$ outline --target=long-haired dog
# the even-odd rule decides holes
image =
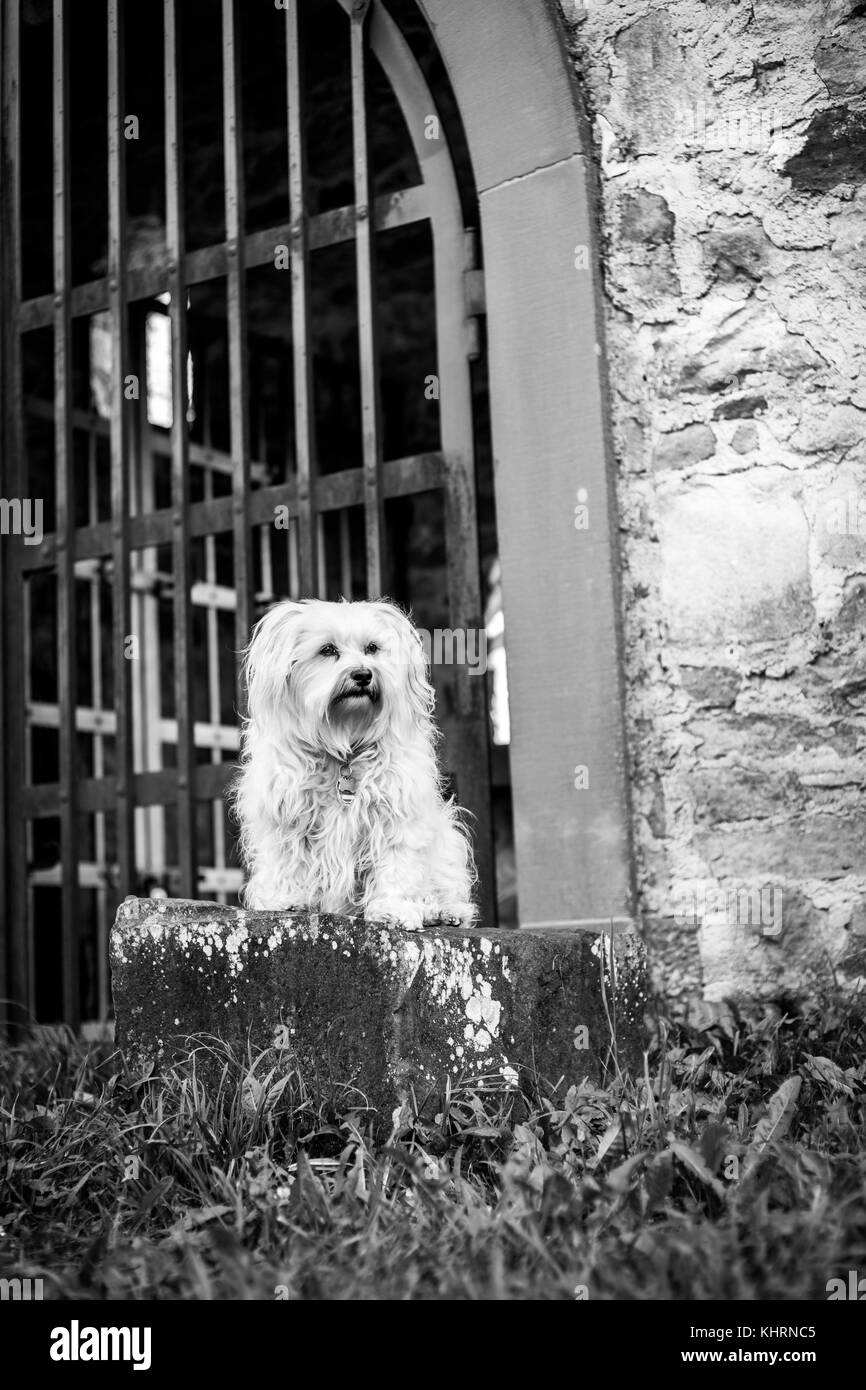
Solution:
[[[470,842],[458,808],[444,797],[436,753],[437,731],[432,720],[434,700],[420,635],[406,616],[389,601],[333,603],[309,600],[281,602],[256,625],[244,660],[249,709],[242,735],[241,773],[234,794],[241,835],[241,851],[250,875],[242,899],[252,909],[304,908],[392,921],[411,929],[438,922],[469,923],[477,914],[470,897],[475,878]]]

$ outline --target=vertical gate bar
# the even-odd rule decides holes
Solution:
[[[339,513],[339,529],[342,596],[351,601],[353,597],[351,554],[351,538],[349,522],[349,512],[347,508],[342,508]]]
[[[183,220],[182,119],[181,107],[179,18],[175,0],[164,0],[165,171],[166,175],[166,229],[170,300],[172,399],[171,460],[172,539],[174,598],[174,678],[177,733],[177,851],[181,897],[194,898],[197,880],[194,791],[195,759],[192,688],[191,558],[189,528],[189,475],[187,410],[187,366],[186,289],[184,273],[185,242]]]
[[[56,543],[58,598],[57,636],[61,850],[62,999],[64,1021],[74,1029],[78,1028],[80,1009],[79,985],[78,870],[75,776],[76,746],[77,654],[74,551],[75,489],[71,391],[70,242],[68,52],[65,0],[53,0],[53,229]]]
[[[299,549],[297,534],[298,528],[297,519],[293,519],[290,524],[287,534],[289,583],[289,596],[296,600],[303,596],[300,583],[300,571],[298,555]]]
[[[272,548],[273,523],[267,523],[257,528],[258,552],[260,557],[261,579],[260,594],[266,602],[271,602],[274,596],[273,591]],[[258,413],[258,426],[256,446],[256,455],[259,460],[266,461],[268,457],[267,422],[265,410],[262,406]],[[263,361],[272,359],[262,357]]]
[[[272,550],[272,527],[264,524],[260,529],[261,567],[262,580],[261,587],[262,594],[267,602],[272,602],[274,598],[273,561]]]
[[[6,892],[3,955],[8,944],[8,980],[4,993],[32,1015],[34,1000],[29,945],[30,924],[27,903],[27,836],[20,801],[24,780],[25,723],[24,716],[26,682],[29,678],[29,664],[22,666],[25,643],[23,578],[10,546],[3,546],[4,588],[3,631],[0,638],[4,643],[4,715],[6,796],[4,838]],[[23,399],[21,373],[20,308],[22,287],[21,268],[20,105],[20,4],[3,5],[3,100],[0,133],[2,140],[2,235],[0,241],[2,260],[2,320],[4,371],[4,454],[2,479],[4,496],[22,497],[24,472]]]
[[[297,516],[289,516],[289,523],[285,531],[288,596],[296,600],[300,595],[300,590],[297,529],[299,529],[299,520]],[[282,417],[282,448],[284,477],[288,478],[295,458],[293,421],[286,410]],[[287,401],[293,385],[293,363],[286,354],[281,360],[280,379],[283,387],[282,398]]]
[[[252,616],[252,541],[249,514],[250,471],[246,302],[244,243],[245,228],[242,159],[243,155],[239,37],[239,23],[236,0],[222,0],[225,205],[227,252],[227,307],[229,354],[230,432],[232,463],[234,584],[236,595],[237,694],[239,714],[245,713],[245,697],[240,680],[240,653],[249,639]]]
[[[204,610],[208,703],[208,720],[213,724],[219,724],[221,713],[219,699],[219,657],[217,611],[209,603]],[[212,375],[206,363],[201,378],[202,428],[203,442],[206,449],[210,449],[212,442]],[[209,586],[217,583],[216,538],[212,533],[204,536],[204,581]],[[214,469],[207,463],[202,466],[204,500],[209,501],[213,498]],[[211,748],[210,758],[212,765],[222,760],[218,748]],[[213,824],[216,825],[216,814],[222,810],[221,804],[213,803]],[[206,353],[203,339],[202,356],[204,360]]]
[[[316,593],[323,599],[327,599],[327,579],[326,548],[324,526],[324,519],[322,513],[317,513],[315,520],[317,531],[317,586]]]
[[[111,346],[111,397],[110,442],[113,581],[112,610],[116,772],[117,843],[120,897],[134,890],[135,862],[132,761],[132,705],[130,661],[126,657],[126,642],[130,634],[130,551],[129,528],[128,432],[125,390],[128,362],[128,335],[125,168],[122,131],[124,99],[122,0],[108,0],[108,263]]]
[[[0,861],[0,1040],[5,1036],[8,1010],[8,982],[7,959],[8,937],[8,905],[6,865]],[[0,328],[0,439],[4,440],[5,424],[7,417],[7,344],[4,331]],[[7,826],[6,798],[7,794],[5,739],[0,739],[0,846],[5,845]],[[4,15],[0,6],[0,121],[5,115],[5,64],[6,40]],[[0,249],[0,325],[5,321],[6,281],[4,258]],[[0,716],[2,716],[5,697],[5,654],[3,637],[0,633]],[[0,614],[5,619],[6,591],[4,567],[0,560]],[[5,147],[0,152],[0,187],[5,187],[6,160]],[[0,493],[7,496],[5,470],[0,456]],[[6,229],[0,213],[0,248],[5,238]],[[0,724],[5,725],[5,718],[0,717]]]
[[[465,241],[437,236],[434,245],[435,278],[437,286],[437,368],[442,402],[441,439],[447,462],[445,501],[446,558],[450,623],[465,634],[467,661],[455,669],[455,710],[459,723],[457,758],[459,798],[475,817],[474,842],[482,920],[493,926],[496,920],[495,863],[492,832],[486,655],[481,592],[474,465],[470,368],[465,349],[460,351],[461,340],[465,341],[465,311],[462,297],[465,248],[468,255],[471,233]],[[469,663],[470,643],[480,664],[473,670]]]
[[[204,609],[207,668],[208,721],[215,728],[221,725],[221,709],[219,671],[219,637],[218,610],[209,600]],[[208,587],[216,586],[218,577],[215,539],[212,534],[205,538],[205,582]],[[214,801],[212,820],[214,831],[214,867],[216,867],[217,835],[217,824],[222,822],[222,805]],[[205,465],[204,472],[204,498],[209,501],[213,495],[213,470]],[[219,747],[211,747],[210,761],[214,765],[222,760]]]
[[[365,528],[368,598],[375,599],[382,594],[384,559],[384,511],[381,478],[382,450],[381,409],[374,284],[375,272],[372,180],[370,167],[367,122],[365,22],[370,9],[370,0],[355,0],[351,14],[351,48],[356,257],[361,388]]]
[[[127,308],[128,356],[127,370],[139,383],[139,399],[123,403],[127,418],[126,464],[130,518],[143,513],[142,495],[145,448],[142,411],[147,412],[146,352],[142,352],[145,318],[140,305],[134,303]],[[146,622],[146,577],[152,550],[139,548],[130,551],[129,574],[130,602],[130,632],[135,634],[139,653],[145,652],[145,662],[150,658]],[[145,684],[140,660],[130,663],[132,768],[134,774],[147,769],[145,713],[147,702],[143,695]],[[151,861],[151,808],[137,806],[133,797],[134,838],[137,874],[147,874]]]
[[[159,731],[162,656],[159,639],[159,603],[154,585],[159,563],[158,547],[148,546],[132,552],[132,576],[138,575],[142,588],[133,592],[133,624],[145,659],[134,664],[133,699],[134,766],[137,772],[157,770],[161,767],[161,743]],[[133,303],[130,307],[130,367],[141,384],[138,401],[131,405],[132,516],[148,515],[156,508],[154,432],[148,419],[147,338],[149,315],[145,304]],[[164,808],[158,804],[135,809],[137,874],[157,877],[164,876],[166,866]]]
[[[289,170],[289,198],[295,422],[295,452],[297,476],[297,501],[300,539],[300,582],[303,596],[311,597],[316,593],[318,532],[315,522],[315,501],[316,449],[310,317],[310,259],[307,210],[305,202],[305,163],[302,112],[299,12],[301,0],[289,0],[286,11],[287,111]]]
[[[107,1020],[111,1002],[108,963],[108,942],[106,872],[106,815],[102,810],[94,813],[94,843],[95,859],[100,872],[100,886],[96,889],[98,960],[98,992],[100,1020]],[[88,579],[89,614],[88,618],[91,661],[91,681],[93,711],[102,711],[104,699],[102,684],[102,631],[100,619],[100,572],[98,568]],[[97,468],[97,437],[91,429],[88,433],[88,525],[96,525],[99,519]],[[100,723],[93,735],[92,775],[98,781],[104,776],[104,738]]]

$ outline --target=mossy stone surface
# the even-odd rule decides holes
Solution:
[[[127,898],[120,907],[111,934],[111,965],[118,1043],[130,1067],[137,1071],[183,1058],[190,1035],[216,1035],[241,1055],[273,1047],[279,1064],[297,1067],[308,1083],[352,1085],[377,1109],[392,1108],[414,1090],[417,1099],[441,1091],[447,1078],[486,1076],[513,1085],[525,1068],[551,1083],[591,1076],[599,1080],[610,1063],[611,1023],[615,1016],[619,1063],[638,1063],[644,1042],[645,965],[641,939],[628,931],[606,936],[583,930],[474,930],[434,928],[416,933],[382,923],[296,911],[251,912],[203,902]]]

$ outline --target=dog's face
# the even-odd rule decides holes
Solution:
[[[433,701],[420,638],[409,619],[389,601],[331,603],[309,600],[279,604],[268,612],[255,629],[248,651],[246,665],[250,718],[287,736],[298,735],[311,747],[321,747],[339,757],[362,744],[380,741],[390,732],[404,731],[429,719]]]

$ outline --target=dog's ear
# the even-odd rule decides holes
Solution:
[[[243,671],[244,683],[248,693],[249,716],[253,719],[265,722],[273,716],[289,679],[299,627],[299,619],[304,610],[303,602],[284,601],[271,608],[254,627],[251,639],[244,653]]]
[[[401,660],[405,668],[407,693],[411,712],[416,722],[423,725],[428,723],[435,707],[435,694],[429,679],[427,656],[421,634],[412,621],[396,604],[384,599],[377,602],[375,606],[385,614],[395,630],[399,641]]]

